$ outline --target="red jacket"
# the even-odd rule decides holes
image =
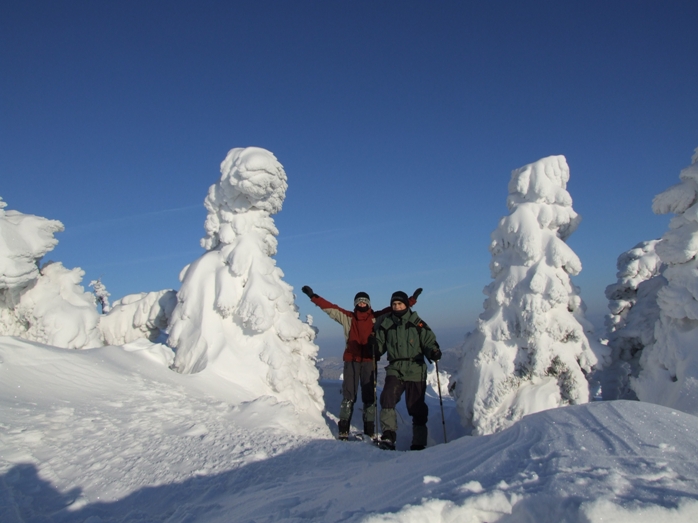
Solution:
[[[314,304],[318,306],[333,319],[343,325],[346,345],[342,360],[360,362],[373,360],[373,356],[368,344],[369,337],[373,331],[375,318],[388,313],[392,310],[390,306],[377,312],[370,309],[366,312],[345,310],[317,295],[310,299]],[[411,306],[416,303],[416,299],[410,296],[409,301]]]

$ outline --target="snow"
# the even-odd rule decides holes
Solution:
[[[80,285],[85,272],[78,268],[70,270],[59,263],[49,262],[40,267],[40,261],[45,254],[54,248],[57,242],[53,235],[64,230],[61,222],[5,209],[6,205],[0,198],[0,335],[14,335],[60,347],[78,349],[102,346],[94,297]]]
[[[206,236],[200,241],[206,252],[182,271],[180,288],[170,324],[168,345],[176,349],[174,368],[181,373],[195,373],[204,371],[218,375],[248,390],[250,397],[271,396],[283,402],[289,402],[313,424],[324,427],[322,418],[323,394],[318,384],[319,374],[314,364],[318,349],[313,328],[300,320],[291,286],[282,280],[283,274],[272,257],[276,253],[278,232],[270,215],[281,210],[287,186],[286,175],[282,166],[271,152],[257,147],[231,149],[222,163],[220,180],[210,187],[205,203],[208,213],[205,224]]]
[[[490,268],[493,280],[483,291],[487,298],[475,330],[466,337],[460,371],[449,387],[454,391],[463,423],[476,435],[488,434],[505,429],[526,415],[559,406],[586,403],[591,396],[585,375],[603,364],[608,350],[593,340],[593,327],[584,317],[584,305],[569,277],[581,272],[581,262],[565,241],[581,221],[572,207],[572,198],[566,190],[570,170],[564,156],[551,156],[512,171],[507,204],[510,214],[502,218],[492,235]]]
[[[253,521],[399,521],[403,522],[586,521],[695,521],[698,515],[697,417],[657,405],[629,401],[599,402],[550,410],[525,417],[506,430],[489,436],[453,438],[447,445],[434,443],[422,452],[384,452],[367,443],[335,441],[324,431],[297,433],[298,414],[292,406],[269,397],[245,401],[230,384],[212,374],[178,374],[167,369],[173,355],[168,347],[141,339],[125,346],[72,351],[9,337],[0,337],[0,517],[3,523],[26,521],[67,522],[195,521],[206,522]],[[323,383],[330,395],[340,389],[339,381]],[[455,411],[454,401],[444,401],[447,417]]]
[[[655,343],[654,329],[659,316],[659,307],[657,301],[657,294],[667,283],[662,274],[665,267],[655,250],[659,240],[653,240],[640,243],[619,256],[617,264],[617,282],[607,287],[605,293],[609,301],[610,314],[606,319],[608,344],[611,349],[611,363],[600,375],[604,399],[638,399],[635,393],[630,386],[630,376],[637,378],[640,367],[640,359],[644,348]]]
[[[656,251],[665,267],[663,274],[667,282],[657,293],[659,317],[654,330],[655,342],[644,349],[639,361],[641,369],[637,378],[631,380],[631,385],[640,400],[660,404],[698,415],[698,351],[694,350],[698,342],[698,261],[696,257],[698,251],[698,156],[693,155],[693,163],[680,172],[681,183],[670,188],[655,197],[652,209],[657,213],[674,213],[667,231],[656,246]]]
[[[167,329],[169,320],[177,301],[176,293],[173,289],[153,292],[128,295],[114,302],[107,314],[101,316],[99,327],[106,344],[121,345],[143,338],[155,341]]]

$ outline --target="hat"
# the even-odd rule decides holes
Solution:
[[[390,302],[391,306],[393,302],[398,301],[404,303],[406,307],[410,307],[409,299],[406,293],[402,291],[397,291],[392,294]]]
[[[355,296],[354,301],[354,305],[355,307],[359,305],[359,304],[363,302],[366,306],[370,307],[370,299],[369,295],[365,292],[358,292]]]

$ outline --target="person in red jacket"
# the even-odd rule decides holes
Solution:
[[[369,337],[373,335],[373,329],[376,318],[392,311],[390,307],[377,311],[372,311],[369,294],[362,292],[357,293],[354,299],[354,311],[343,309],[319,296],[307,285],[300,290],[305,294],[328,315],[343,326],[346,344],[343,356],[344,366],[342,393],[343,399],[340,409],[339,424],[339,439],[344,440],[348,439],[354,404],[357,398],[359,383],[361,387],[361,395],[363,406],[364,433],[373,438],[375,430],[375,409],[374,384],[376,377],[374,359],[372,349],[369,345]],[[418,288],[409,299],[411,307],[415,304],[422,289]]]

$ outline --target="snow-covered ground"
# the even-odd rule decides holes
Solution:
[[[632,401],[600,402],[545,411],[525,417],[505,431],[489,436],[461,437],[452,400],[444,401],[450,442],[444,445],[437,397],[430,400],[430,447],[421,452],[388,452],[361,442],[337,442],[330,434],[339,404],[339,382],[324,382],[327,430],[301,424],[292,406],[271,397],[251,398],[211,373],[184,375],[169,370],[173,355],[169,348],[142,340],[120,347],[104,347],[79,351],[61,349],[10,337],[0,337],[0,522],[34,521],[127,522],[163,521],[176,522],[350,521],[462,522],[657,522],[698,520],[698,418],[660,406]],[[405,411],[398,444],[403,449],[410,429]]]

